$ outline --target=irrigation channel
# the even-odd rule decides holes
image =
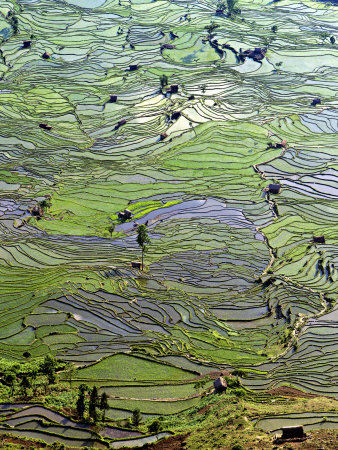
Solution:
[[[241,368],[243,386],[257,391],[286,384],[311,392],[338,396],[338,248],[338,195],[337,130],[338,47],[329,38],[337,34],[338,6],[309,0],[295,1],[240,0],[242,13],[234,19],[215,15],[215,3],[210,1],[90,0],[0,0],[0,110],[1,118],[0,141],[0,349],[2,358],[23,362],[26,351],[33,358],[51,354],[78,367],[74,383],[102,386],[109,395],[108,418],[125,419],[138,407],[145,418],[177,413],[195,405],[204,389],[196,388],[196,378],[216,370]],[[104,436],[69,423],[65,425],[38,406],[34,412],[22,405],[2,420],[1,428],[11,427],[19,435],[52,441],[62,434],[68,445],[107,445]],[[146,269],[142,272],[130,264],[141,259],[136,240],[137,224],[147,223],[152,244],[145,255]],[[262,61],[239,58],[235,51],[267,48]],[[50,205],[41,219],[31,216],[32,208],[50,196]],[[220,26],[214,31],[216,42],[209,42],[205,28],[212,21]],[[133,218],[121,223],[117,213],[129,208]],[[282,185],[279,194],[264,193],[269,183]],[[20,29],[15,34],[8,12],[16,13]],[[167,85],[161,87],[160,76],[167,76]],[[312,242],[317,235],[325,238],[323,243]],[[49,422],[48,429],[41,425],[40,417]]]

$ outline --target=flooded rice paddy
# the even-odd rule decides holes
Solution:
[[[20,362],[27,350],[33,358],[51,353],[79,366],[76,383],[84,379],[111,389],[109,417],[125,418],[138,406],[145,417],[175,413],[192,407],[200,394],[192,380],[207,371],[240,368],[248,369],[241,382],[248,388],[260,390],[288,383],[307,391],[337,396],[338,321],[335,308],[338,287],[337,124],[337,49],[324,34],[337,34],[338,8],[318,2],[286,0],[278,3],[242,0],[242,15],[235,20],[216,16],[213,2],[163,1],[109,1],[0,0],[1,15],[0,96],[0,174],[0,348],[3,357]],[[27,424],[16,415],[9,419],[19,436],[43,437],[39,420],[40,410],[33,411]],[[143,273],[130,264],[141,259],[136,240],[136,227],[147,223],[152,241],[145,256],[146,269]],[[68,423],[67,445],[80,441],[88,446],[102,439]],[[268,48],[263,62],[237,59],[232,49]],[[31,208],[50,195],[52,205],[41,220],[31,217]],[[205,27],[213,21],[221,26],[214,32],[223,56],[207,43]],[[118,374],[104,363],[114,357],[119,365],[125,356],[135,371]],[[19,19],[19,32],[15,35],[6,15],[15,9]],[[283,337],[301,322],[305,326],[285,345]],[[281,193],[265,195],[263,189],[274,183],[281,184]],[[118,212],[130,209],[132,220],[118,221]],[[123,398],[115,398],[117,382],[124,391]],[[324,244],[313,244],[313,236],[325,236]],[[168,85],[161,89],[160,75],[168,76]],[[47,436],[60,435],[57,423]],[[270,146],[286,139],[287,147]],[[21,46],[33,34],[31,47]],[[40,123],[48,123],[53,129],[41,129]],[[167,92],[171,85],[178,85],[177,92]],[[310,106],[317,96],[322,104]]]

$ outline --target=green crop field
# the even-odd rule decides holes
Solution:
[[[124,426],[136,408],[148,418],[177,414],[195,407],[210,389],[217,374],[237,370],[241,386],[259,395],[262,391],[288,385],[311,394],[338,396],[338,315],[338,155],[337,144],[338,30],[338,5],[336,1],[290,0],[238,0],[235,12],[215,0],[0,0],[0,366],[9,365],[12,372],[51,355],[64,365],[57,378],[70,391],[82,385],[108,393],[108,416]],[[51,443],[61,434],[58,420],[45,429],[34,415],[14,426],[16,436],[25,436]],[[63,435],[64,446],[109,446],[104,435],[74,428]],[[7,369],[0,373],[0,395],[4,402],[11,389],[25,389],[17,378],[15,387],[6,381]],[[143,271],[137,236],[140,225],[145,225],[150,241],[145,251]],[[76,401],[62,399],[59,408],[76,408]],[[278,193],[266,190],[271,183],[281,186]],[[121,219],[124,209],[131,214]]]

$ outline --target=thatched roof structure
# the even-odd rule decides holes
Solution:
[[[323,236],[314,236],[313,238],[313,242],[319,244],[325,244],[325,237]]]
[[[137,68],[139,68],[137,64],[134,64],[129,66],[129,71],[135,71],[139,69]]]
[[[178,85],[174,84],[176,85],[171,85],[170,88],[170,93],[178,93]]]
[[[126,119],[123,119],[119,121],[117,125],[117,129],[118,128],[126,124],[127,123]]]
[[[176,49],[176,46],[175,46],[171,44],[164,44],[161,46],[161,50],[168,49]]]
[[[171,114],[171,119],[173,120],[177,120],[181,115],[182,114],[178,111],[174,112]]]
[[[41,123],[40,122],[39,127],[46,130],[52,130],[53,127],[50,125],[46,123]]]
[[[311,106],[315,106],[320,104],[322,103],[321,98],[317,98],[313,99],[313,100],[311,104]]]
[[[33,41],[27,40],[25,41],[23,41],[23,48],[29,48],[31,46],[32,42]]]
[[[214,381],[214,387],[216,392],[219,393],[225,392],[227,389],[227,384],[223,377],[220,377],[215,380]]]
[[[268,187],[268,192],[272,194],[278,194],[280,193],[281,185],[279,184],[270,184]]]
[[[298,425],[296,426],[292,426],[282,427],[282,439],[294,439],[305,438],[306,436],[304,429],[302,425]]]
[[[117,95],[110,95],[110,99],[109,102],[112,103],[116,103],[117,101]]]
[[[163,140],[168,136],[167,133],[163,132],[165,133],[161,133],[160,138],[161,142]]]
[[[51,56],[50,55],[48,52],[45,52],[42,56],[43,59],[50,59]]]
[[[32,216],[38,217],[42,217],[43,216],[43,212],[42,208],[38,205],[36,205],[32,208],[31,212]]]
[[[283,140],[279,143],[277,143],[272,147],[277,148],[286,148],[287,146],[287,141],[285,140]]]
[[[133,268],[135,268],[140,270],[144,267],[142,267],[142,263],[140,262],[131,262],[132,269]]]

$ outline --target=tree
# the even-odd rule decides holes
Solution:
[[[132,414],[132,425],[136,427],[138,427],[141,422],[142,418],[142,416],[140,412],[140,409],[135,409]]]
[[[38,374],[38,369],[36,368],[32,368],[29,373],[31,381],[31,383],[33,390],[33,394],[36,395],[37,393],[37,382],[36,382]]]
[[[168,76],[164,74],[163,73],[160,77],[160,80],[161,88],[163,88],[168,85]]]
[[[67,368],[67,374],[69,378],[70,387],[72,387],[72,381],[73,377],[76,373],[76,369],[74,365],[71,363],[70,362]]]
[[[96,386],[94,386],[92,390],[90,395],[89,406],[89,415],[93,420],[95,422],[97,421],[97,417],[96,408],[98,405],[98,392]]]
[[[336,40],[334,36],[331,36],[330,39],[331,44],[334,45],[336,41]]]
[[[79,396],[77,400],[76,406],[77,412],[80,418],[82,418],[84,417],[84,413],[86,409],[86,402],[85,393],[87,389],[87,386],[83,384],[82,383],[79,387]]]
[[[275,33],[279,30],[278,29],[277,25],[274,25],[271,27],[271,31],[274,33]]]
[[[111,223],[108,228],[108,230],[111,236],[112,236],[113,233],[115,229],[115,224],[113,223]]]
[[[137,228],[137,242],[140,248],[141,248],[142,256],[142,269],[143,271],[144,261],[144,253],[146,252],[147,246],[151,242],[149,237],[146,225],[142,224]]]
[[[241,10],[237,7],[238,1],[239,0],[227,0],[227,5],[228,11],[230,16],[241,13]]]
[[[41,372],[46,375],[47,375],[48,379],[48,384],[54,384],[56,381],[56,374],[57,360],[51,355],[47,355],[44,359],[44,360],[41,366]]]
[[[103,392],[102,396],[101,396],[99,408],[102,412],[103,411],[102,417],[102,421],[105,422],[105,416],[106,410],[110,409],[109,408],[108,399],[107,401],[107,396],[106,392]]]
[[[7,371],[9,372],[5,372],[4,377],[4,382],[9,385],[9,386],[11,389],[11,395],[15,394],[14,393],[16,380],[16,374],[13,372],[11,371]]]
[[[210,24],[204,27],[204,28],[208,33],[208,40],[211,40],[215,36],[213,32],[218,28],[221,26],[213,22],[210,23]]]
[[[25,397],[26,395],[27,397],[27,388],[28,390],[31,386],[31,383],[27,375],[22,375],[22,379],[20,385],[23,391]]]

